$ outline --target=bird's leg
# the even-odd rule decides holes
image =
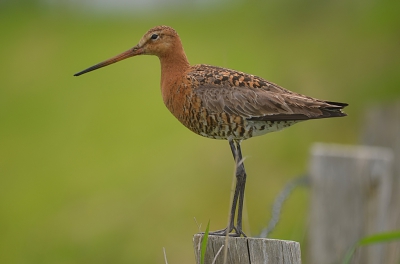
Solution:
[[[247,236],[243,233],[242,226],[242,213],[243,209],[244,193],[246,178],[246,174],[242,158],[242,155],[240,145],[240,141],[237,141],[235,147],[235,143],[233,140],[229,140],[229,142],[233,156],[235,160],[236,170],[235,174],[236,176],[236,185],[233,199],[230,214],[228,227],[224,229],[213,232],[210,232],[210,235],[218,235],[223,236],[227,234],[231,236],[242,236],[240,235]],[[234,226],[234,219],[235,217],[236,207],[239,200],[237,220],[237,226]],[[235,233],[231,233],[234,229]]]
[[[236,141],[236,161],[237,167],[236,171],[237,183],[240,187],[239,188],[239,199],[238,212],[237,219],[236,234],[239,236],[244,235],[242,236],[247,236],[243,233],[242,226],[242,215],[244,199],[244,195],[246,180],[247,175],[246,174],[240,146],[240,141]]]
[[[228,232],[228,234],[234,230],[235,230],[235,233],[230,234],[234,236],[240,235],[240,233],[238,233],[234,225],[234,221],[236,209],[237,202],[239,198],[241,191],[240,189],[241,187],[240,183],[239,185],[237,179],[236,183],[234,195],[231,208],[228,227],[224,229],[212,232],[210,232],[210,235],[216,235],[225,236]],[[236,170],[237,172],[236,152],[236,148],[233,141],[229,140],[230,147],[234,157],[235,158]]]
[[[208,233],[211,235],[226,236],[224,235],[229,234],[231,236],[240,236],[240,235],[239,231],[238,233],[235,226],[234,225],[234,221],[236,209],[237,202],[241,191],[240,188],[240,184],[239,186],[236,182],[236,185],[233,199],[231,209],[229,219],[229,223],[227,228],[221,230],[215,231]],[[235,231],[235,233],[231,233],[234,229]]]

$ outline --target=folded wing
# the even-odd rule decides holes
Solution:
[[[275,87],[278,89],[249,88],[244,86],[236,87],[228,87],[217,85],[205,84],[195,88],[195,93],[200,99],[203,105],[209,112],[220,113],[224,112],[228,114],[242,116],[248,120],[261,121],[303,120],[347,116],[341,111],[347,104],[343,103],[324,101],[291,92],[279,87]]]

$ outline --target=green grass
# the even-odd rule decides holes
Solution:
[[[371,104],[390,102],[400,97],[400,64],[397,4],[388,5],[385,1],[367,4],[342,1],[318,2],[313,1],[261,3],[249,1],[242,4],[206,9],[104,16],[64,9],[52,9],[17,6],[0,6],[0,30],[2,34],[0,52],[0,263],[163,263],[161,248],[166,246],[170,263],[192,263],[194,259],[190,236],[198,231],[193,217],[204,223],[210,218],[216,228],[225,226],[228,213],[233,162],[227,142],[209,140],[193,134],[176,121],[162,103],[159,86],[160,70],[157,58],[144,56],[131,59],[80,77],[72,77],[74,73],[132,47],[149,28],[159,24],[169,24],[179,32],[191,64],[204,63],[228,67],[259,75],[297,92],[320,98],[350,103],[347,118],[313,121],[297,125],[285,131],[250,140],[242,144],[249,178],[246,188],[246,201],[250,230],[246,234],[258,234],[267,223],[274,198],[289,179],[304,172],[307,168],[309,147],[316,141],[357,144],[364,110]],[[305,189],[294,193],[285,206],[282,221],[272,235],[277,238],[305,241],[308,195]]]
[[[394,230],[394,231],[382,233],[375,234],[365,237],[361,239],[350,249],[348,251],[343,261],[343,264],[349,264],[355,252],[359,247],[373,244],[389,242],[395,240],[400,240],[400,231],[396,230]]]
[[[200,263],[203,264],[204,264],[206,251],[207,247],[209,232],[210,221],[209,220],[205,231],[204,236],[201,243],[200,254],[201,254],[200,259]]]

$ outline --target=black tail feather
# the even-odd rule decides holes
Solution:
[[[335,102],[327,101],[324,102],[329,105],[319,108],[320,112],[321,110],[321,115],[310,116],[303,114],[285,114],[267,115],[255,117],[248,118],[247,120],[258,121],[288,121],[303,120],[318,119],[336,117],[343,117],[348,115],[342,111],[342,109],[349,105],[346,103]]]

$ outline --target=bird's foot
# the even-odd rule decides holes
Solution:
[[[211,232],[209,232],[209,235],[222,236],[226,236],[228,232],[228,235],[228,236],[233,237],[241,237],[239,236],[247,237],[242,230],[237,228],[238,227],[233,227],[228,231],[228,228]],[[201,233],[204,234],[204,232]]]

